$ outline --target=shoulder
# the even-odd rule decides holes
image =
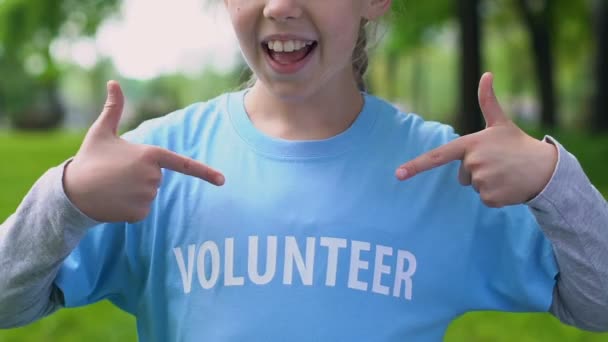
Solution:
[[[420,153],[432,149],[456,139],[458,136],[452,126],[442,123],[434,121],[426,120],[420,115],[415,113],[408,113],[397,106],[384,99],[371,95],[366,95],[366,99],[369,103],[369,108],[376,112],[378,120],[376,129],[386,138],[396,143],[402,144],[410,149],[415,150]]]
[[[225,93],[207,101],[194,103],[190,105],[160,117],[148,120],[142,123],[135,129],[124,134],[122,137],[127,140],[136,143],[167,146],[173,144],[177,140],[183,140],[187,141],[193,139],[201,133],[201,131],[227,120],[226,116],[228,99],[235,93]]]

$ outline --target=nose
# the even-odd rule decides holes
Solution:
[[[264,8],[264,16],[269,19],[279,21],[286,21],[291,19],[295,19],[299,18],[302,14],[302,9],[297,0],[268,0]],[[327,0],[332,1],[334,0]]]

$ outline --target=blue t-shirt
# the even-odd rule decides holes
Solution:
[[[66,307],[80,306],[106,298],[136,316],[140,341],[440,341],[451,321],[466,312],[476,310],[547,311],[551,303],[557,268],[550,242],[546,239],[528,208],[522,205],[493,210],[484,206],[476,192],[457,183],[458,161],[400,182],[393,175],[398,165],[457,137],[449,126],[427,122],[415,115],[402,113],[382,100],[366,94],[364,108],[350,128],[333,138],[316,141],[287,141],[266,136],[253,126],[244,109],[244,91],[225,95],[148,122],[124,136],[130,141],[161,146],[219,169],[227,177],[224,187],[216,187],[197,179],[164,169],[162,183],[147,220],[133,224],[104,224],[92,229],[62,266],[55,283],[64,293]]]

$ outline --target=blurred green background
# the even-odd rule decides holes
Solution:
[[[99,113],[105,97],[105,82],[110,78],[120,80],[128,100],[123,122],[124,131],[142,121],[237,88],[249,78],[221,4],[200,0],[183,0],[179,2],[79,0],[0,0],[0,185],[0,222],[12,213],[35,180],[48,168],[58,164],[76,152],[87,128]],[[451,123],[463,134],[483,128],[483,122],[476,101],[477,82],[483,70],[492,70],[496,77],[496,91],[506,111],[532,135],[552,134],[578,157],[592,181],[604,195],[608,196],[608,86],[608,2],[601,0],[468,0],[398,1],[385,21],[370,27],[372,57],[368,79],[370,92],[389,99],[406,111],[416,112],[428,119]],[[64,311],[24,328],[0,331],[0,341],[136,341],[135,320],[104,302],[86,308]],[[446,341],[608,341],[608,334],[594,334],[565,326],[547,314],[484,313],[469,313],[455,322],[447,332]]]

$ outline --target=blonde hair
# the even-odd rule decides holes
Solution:
[[[368,22],[366,19],[362,19],[357,40],[353,54],[352,60],[352,64],[355,78],[358,87],[360,91],[367,91],[367,86],[365,80],[365,75],[368,69],[369,65],[369,58],[367,50],[368,46],[368,34],[366,29]]]

